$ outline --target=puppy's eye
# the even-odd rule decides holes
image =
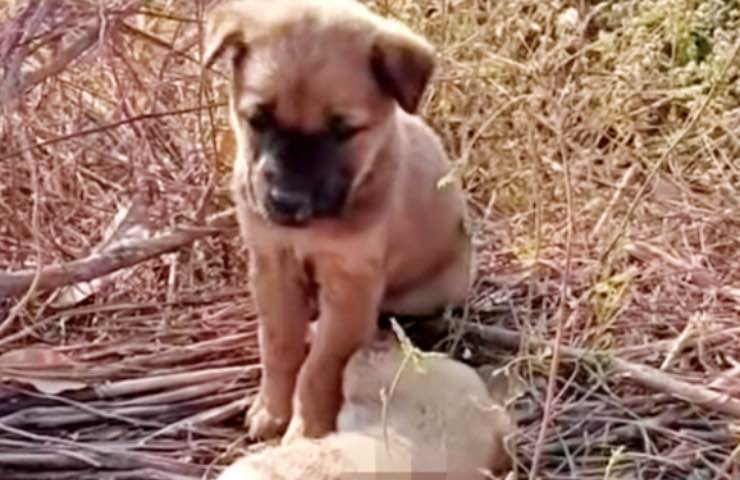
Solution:
[[[247,119],[252,129],[259,132],[263,131],[270,127],[273,123],[273,118],[272,113],[268,106],[264,105],[260,105],[250,114],[248,114]]]
[[[363,130],[363,127],[350,125],[345,118],[339,115],[333,115],[329,118],[328,129],[332,136],[341,141],[345,141],[350,139]]]

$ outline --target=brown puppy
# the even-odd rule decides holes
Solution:
[[[505,437],[514,431],[513,423],[501,404],[504,399],[492,399],[482,380],[472,368],[447,356],[436,354],[422,357],[418,366],[406,358],[396,342],[389,338],[363,347],[352,356],[344,372],[343,389],[345,399],[338,418],[338,431],[319,439],[299,439],[287,445],[268,447],[261,451],[241,458],[221,473],[217,480],[289,480],[303,478],[330,480],[356,480],[369,479],[398,480],[415,478],[471,480],[485,478],[479,471],[486,470],[499,474],[511,467],[511,460],[504,447]]]
[[[435,65],[433,48],[402,25],[379,17],[354,0],[232,0],[213,9],[207,18],[206,66],[225,52],[231,52],[232,77],[230,119],[238,143],[232,185],[242,235],[250,250],[250,283],[260,319],[260,355],[264,367],[260,393],[246,416],[252,437],[269,438],[280,434],[291,421],[284,440],[299,436],[317,437],[332,430],[341,400],[341,372],[351,354],[374,333],[379,313],[431,314],[450,304],[463,304],[471,281],[471,245],[465,226],[465,199],[458,183],[437,186],[448,165],[439,137],[415,114]],[[318,315],[318,331],[307,357],[304,341],[308,324]]]

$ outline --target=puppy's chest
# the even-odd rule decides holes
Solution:
[[[325,228],[287,229],[268,227],[269,242],[273,247],[282,249],[296,262],[300,265],[311,265],[311,271],[320,279],[323,271],[330,271],[348,273],[366,274],[373,272],[378,275],[382,275],[384,259],[386,255],[387,245],[385,233],[382,228],[370,228],[354,232],[347,232],[340,229]]]

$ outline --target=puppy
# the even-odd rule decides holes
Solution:
[[[479,375],[469,366],[443,355],[423,356],[418,366],[404,359],[404,353],[395,341],[383,339],[360,348],[350,359],[345,369],[343,384],[344,401],[337,421],[338,431],[319,439],[298,439],[290,444],[267,448],[257,453],[243,457],[224,470],[218,480],[284,480],[302,478],[329,480],[357,480],[373,478],[395,480],[416,478],[469,480],[485,478],[481,471],[501,473],[512,465],[504,446],[505,437],[514,431],[514,424],[501,405],[503,399],[492,399]]]
[[[378,16],[354,0],[233,0],[211,9],[207,17],[205,59],[206,68],[228,51],[231,71],[230,122],[236,136],[237,150],[231,186],[243,238],[249,250],[250,285],[260,320],[259,339],[263,373],[258,397],[244,419],[253,438],[267,439],[284,433],[284,442],[299,436],[318,437],[334,429],[341,398],[341,373],[350,355],[374,334],[380,312],[404,315],[427,315],[465,301],[471,281],[472,253],[466,225],[465,200],[459,183],[438,184],[449,166],[439,138],[416,113],[435,66],[434,50],[425,40],[400,24]],[[308,323],[317,318],[317,333],[308,353],[304,343]]]

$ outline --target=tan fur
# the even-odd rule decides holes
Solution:
[[[498,474],[510,468],[511,461],[504,448],[504,438],[514,431],[514,425],[501,405],[504,399],[492,399],[475,371],[463,363],[441,355],[422,359],[420,371],[410,363],[403,364],[403,354],[396,344],[377,343],[361,349],[350,359],[344,373],[343,391],[346,397],[338,419],[338,431],[320,439],[299,439],[287,445],[271,447],[239,459],[222,473],[218,480],[291,480],[301,478],[327,480],[358,480],[375,478],[385,480],[404,480],[413,478],[470,480],[484,478],[479,472],[484,469]],[[386,422],[383,422],[382,388],[389,392],[395,376],[402,367],[402,373],[388,400]]]
[[[341,400],[341,372],[351,354],[374,333],[379,309],[399,314],[426,314],[445,304],[464,302],[471,280],[472,251],[465,225],[465,200],[458,183],[436,188],[449,165],[437,134],[415,113],[434,66],[434,52],[428,43],[402,25],[379,17],[354,0],[244,0],[225,3],[208,14],[206,66],[227,51],[232,53],[231,123],[238,143],[232,186],[242,235],[250,250],[250,284],[260,317],[260,352],[264,367],[260,393],[247,415],[251,436],[267,438],[281,434],[290,422],[284,441],[301,436],[318,437],[332,430]],[[244,115],[265,99],[273,99],[279,123],[309,131],[319,128],[326,110],[338,111],[366,128],[349,144],[354,174],[345,213],[341,218],[316,221],[304,228],[285,228],[269,221],[259,200],[265,190],[264,174],[252,161]],[[394,96],[383,93],[368,68],[372,54],[382,59]],[[318,303],[318,329],[308,355],[305,348],[306,328],[315,313],[312,303]]]

